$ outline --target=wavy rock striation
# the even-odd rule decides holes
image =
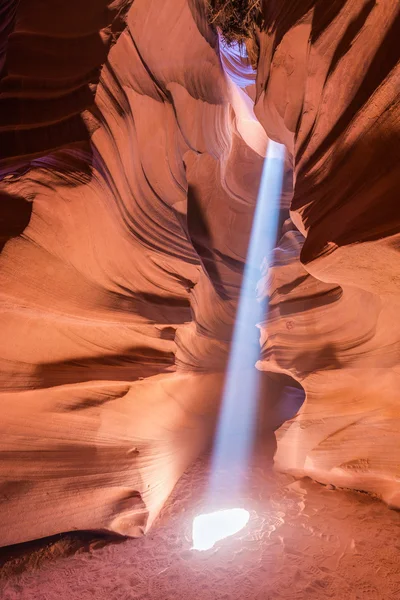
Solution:
[[[273,267],[260,283],[260,296],[270,295],[272,308],[269,321],[261,325],[263,353],[259,368],[292,374],[306,390],[306,401],[297,416],[281,428],[278,434],[277,467],[300,476],[307,475],[323,482],[373,492],[395,507],[400,507],[400,396],[400,256],[400,210],[398,199],[400,184],[400,115],[398,99],[400,71],[398,37],[400,30],[400,13],[398,5],[390,1],[333,2],[328,4],[312,1],[292,3],[292,10],[274,11],[272,3],[265,6],[264,19],[269,31],[259,35],[260,54],[257,81],[256,113],[270,137],[284,142],[293,154],[295,187],[291,208],[291,218],[297,229],[288,225],[276,251]]]
[[[148,529],[182,472],[211,441],[219,404],[258,187],[269,137],[285,143],[289,151],[280,223],[288,217],[271,267],[259,284],[259,295],[271,301],[268,321],[261,324],[261,371],[294,377],[304,388],[308,398],[297,416],[278,430],[277,467],[323,481],[376,493],[395,506],[400,506],[399,491],[399,263],[398,152],[398,7],[391,0],[318,2],[264,3],[264,31],[258,33],[259,60],[256,76],[237,48],[227,48],[208,24],[202,0],[144,0],[90,3],[84,14],[80,3],[7,1],[1,10],[0,49],[0,329],[0,509],[0,544],[5,545],[76,529],[95,529],[136,536]],[[276,426],[280,418],[266,409],[267,418]]]
[[[1,509],[0,542],[4,545],[75,529],[95,529],[140,536],[150,524],[185,468],[210,441],[216,416],[267,137],[252,113],[252,101],[225,73],[219,57],[217,36],[211,31],[201,6],[185,0],[136,0],[126,15],[126,27],[115,42],[114,22],[129,5],[99,5],[82,15],[77,4],[67,4],[61,13],[51,10],[40,16],[24,1],[16,10],[14,28],[8,39],[1,100],[10,107],[1,135],[8,137],[1,146],[7,154],[2,162],[2,209],[6,217],[0,265],[1,288],[0,399],[3,417],[0,424]],[[27,62],[26,51],[33,45],[32,60]],[[98,84],[92,78],[102,68]]]

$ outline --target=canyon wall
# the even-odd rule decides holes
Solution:
[[[253,214],[269,137],[286,145],[288,154],[280,223],[288,214],[270,268],[267,264],[258,288],[259,299],[271,302],[267,319],[261,324],[260,371],[293,377],[307,394],[299,414],[277,430],[276,468],[327,483],[369,491],[399,508],[399,354],[399,218],[398,7],[391,1],[314,1],[264,5],[264,30],[258,32],[257,78],[239,51],[226,47],[209,25],[202,0],[135,0],[131,2],[96,2],[83,11],[80,3],[40,3],[40,10],[27,0],[7,0],[0,32],[0,322],[0,509],[0,546],[76,529],[94,529],[135,536],[147,531],[184,469],[210,444],[217,416]]]
[[[271,137],[286,144],[293,156],[295,185],[291,209],[292,224],[288,223],[276,250],[273,266],[259,284],[260,297],[270,296],[271,306],[268,322],[261,325],[262,356],[258,368],[291,374],[306,390],[306,400],[298,415],[278,431],[277,467],[301,477],[306,475],[325,483],[372,492],[394,506],[400,507],[400,240],[399,170],[400,148],[400,52],[398,41],[400,30],[400,8],[392,0],[347,2],[341,0],[328,4],[321,2],[293,2],[291,10],[280,10],[273,3],[264,6],[265,27],[270,29],[259,34],[260,51],[255,112]]]
[[[1,88],[4,117],[1,171],[3,245],[0,257],[1,343],[0,500],[1,504],[0,543],[4,545],[75,529],[94,529],[139,536],[151,523],[181,474],[212,439],[256,196],[267,143],[266,133],[253,115],[249,97],[226,77],[218,54],[218,36],[209,29],[202,7],[183,0],[135,0],[128,13],[128,4],[118,8],[123,24],[116,35],[113,4],[82,12],[79,3],[69,3],[59,15],[50,5],[38,15],[29,2],[21,2],[11,15],[14,20],[7,42]]]

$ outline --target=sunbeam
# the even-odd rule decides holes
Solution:
[[[285,159],[285,147],[270,140],[264,165],[253,223],[231,347],[222,402],[214,446],[207,503],[211,508],[216,499],[217,489],[223,488],[227,495],[227,501],[240,496],[242,476],[247,466],[254,438],[255,418],[257,410],[258,373],[254,366],[259,357],[259,344],[256,335],[256,324],[264,318],[268,307],[256,300],[256,287],[260,274],[261,263],[266,260],[270,262],[276,238]],[[213,524],[224,517],[222,512],[215,512],[213,518]],[[200,526],[206,527],[208,520],[196,521],[196,533]]]
[[[246,264],[244,272],[224,390],[212,461],[211,494],[217,477],[220,482],[221,472],[229,478],[229,488],[236,493],[240,487],[239,474],[246,466],[253,440],[257,399],[258,378],[255,364],[259,356],[259,343],[255,338],[256,324],[264,318],[267,307],[256,300],[256,287],[260,274],[260,268],[263,261],[270,261],[276,238],[280,196],[281,196],[285,153],[285,147],[270,140],[264,165],[253,223]]]

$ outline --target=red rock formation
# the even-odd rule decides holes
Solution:
[[[299,231],[286,226],[269,279],[260,283],[260,295],[270,295],[272,311],[262,333],[263,355],[258,368],[293,375],[304,387],[308,398],[300,414],[278,432],[278,467],[345,486],[373,491],[398,507],[398,359],[399,211],[396,205],[398,144],[396,5],[392,2],[302,2],[265,5],[266,30],[259,35],[260,52],[256,88],[239,55],[219,51],[218,38],[208,25],[202,0],[143,0],[93,3],[83,13],[81,3],[41,3],[40,9],[24,0],[5,3],[0,49],[1,244],[0,265],[1,328],[0,353],[0,509],[0,543],[5,545],[73,529],[98,529],[139,536],[151,523],[180,475],[211,440],[229,347],[253,212],[268,136],[287,144],[296,173],[291,217]],[[282,206],[288,207],[290,176]],[[235,83],[235,75],[246,80],[242,90]],[[259,124],[254,117],[251,98],[255,98]]]
[[[158,1],[136,0],[127,16],[127,25],[105,61],[93,106],[90,72],[105,60],[107,44],[96,55],[96,44],[110,29],[110,6],[104,14],[54,24],[51,56],[40,58],[40,72],[30,86],[22,131],[7,129],[15,141],[1,146],[9,152],[3,163],[2,193],[7,195],[6,210],[19,208],[19,226],[7,224],[0,261],[1,277],[1,447],[0,460],[2,511],[8,515],[0,523],[0,540],[3,545],[74,529],[99,529],[137,536],[151,523],[182,472],[210,440],[219,399],[256,195],[267,139],[244,95],[225,75],[219,57],[217,36],[211,32],[201,9],[184,0]],[[11,64],[16,38],[43,21],[22,2],[8,44],[6,64]],[[73,65],[61,48],[67,38],[68,22],[76,34],[76,52],[86,55]],[[34,118],[31,98],[35,86],[39,89],[41,113]],[[20,122],[19,110],[13,99],[7,123]],[[65,95],[58,112],[50,113],[51,97]],[[43,22],[51,29],[50,19],[64,18],[51,10]],[[1,85],[5,91],[12,74],[9,66]],[[40,32],[35,33],[39,46],[46,51]],[[19,62],[29,70],[28,62],[19,51]],[[68,68],[64,79],[60,64],[65,61]]]
[[[373,1],[323,3],[314,1],[293,3],[293,11],[274,12],[272,3],[265,7],[265,24],[271,30],[260,34],[260,55],[257,82],[256,114],[271,137],[285,143],[293,152],[295,184],[290,216],[301,233],[291,230],[284,234],[277,250],[269,290],[267,279],[260,286],[261,295],[271,294],[272,310],[267,328],[262,326],[263,357],[258,367],[292,374],[305,388],[306,400],[299,414],[278,432],[277,466],[299,476],[308,475],[322,482],[373,492],[395,506],[400,508],[400,421],[399,417],[400,285],[400,210],[398,201],[400,178],[399,54],[400,12],[397,4],[388,0],[377,3]]]

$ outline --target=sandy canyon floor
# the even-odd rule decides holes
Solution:
[[[0,557],[0,600],[193,600],[321,600],[326,598],[338,600],[398,600],[400,596],[400,513],[389,509],[382,503],[364,494],[331,489],[308,480],[298,481],[271,471],[266,453],[259,450],[244,478],[245,490],[240,505],[250,511],[251,517],[246,529],[207,552],[190,551],[192,518],[204,510],[204,497],[209,475],[209,462],[207,458],[199,460],[181,479],[160,516],[147,536],[139,539],[111,541],[92,534],[70,534],[2,550]],[[227,492],[227,502],[233,502]]]

